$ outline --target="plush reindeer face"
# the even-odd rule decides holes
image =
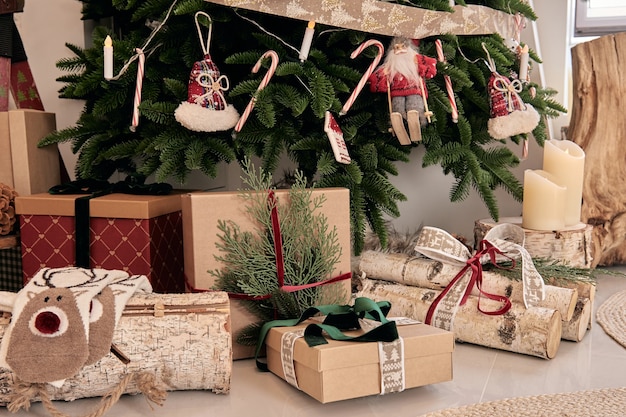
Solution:
[[[30,298],[14,325],[6,359],[12,370],[23,380],[29,382],[49,382],[66,378],[68,374],[72,375],[79,371],[87,358],[88,350],[78,348],[87,344],[87,337],[80,312],[77,305],[74,292],[68,288],[50,288],[40,292],[27,294]]]

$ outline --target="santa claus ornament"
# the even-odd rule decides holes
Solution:
[[[203,12],[196,12],[195,21],[204,55],[202,60],[194,63],[190,74],[188,88],[188,99],[180,104],[174,114],[177,121],[185,127],[191,130],[201,132],[210,132],[227,130],[233,128],[239,119],[239,114],[233,105],[227,104],[224,94],[229,88],[229,81],[227,77],[221,74],[209,53],[209,49],[211,38],[212,21],[209,15]],[[209,22],[209,28],[206,43],[203,41],[199,21],[199,15],[207,18]]]
[[[539,122],[540,116],[533,106],[524,102],[519,95],[522,89],[522,84],[519,79],[512,80],[499,74],[494,63],[483,44],[483,46],[488,56],[486,64],[491,72],[491,76],[488,85],[488,91],[490,102],[490,118],[488,121],[488,132],[494,139],[504,139],[516,135],[528,133],[535,129]]]
[[[408,145],[421,140],[421,128],[429,122],[432,114],[428,109],[427,100],[428,93],[425,87],[425,79],[430,79],[436,75],[436,59],[419,54],[415,43],[407,38],[397,37],[392,40],[383,64],[370,75],[369,79],[371,92],[380,92],[388,94],[390,109],[390,116],[392,128],[401,144]],[[407,134],[404,122],[406,120],[409,130]]]

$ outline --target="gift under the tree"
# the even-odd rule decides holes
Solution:
[[[269,330],[266,340],[267,367],[270,371],[319,401],[324,403],[379,394],[389,394],[407,389],[451,380],[453,371],[452,354],[454,347],[454,338],[453,333],[412,320],[402,319],[396,320],[398,338],[392,341],[344,341],[328,339],[326,344],[310,346],[305,339],[304,332],[309,325],[317,323],[315,318],[292,327],[274,327]],[[344,332],[349,337],[362,336],[367,330],[362,329]]]
[[[38,271],[44,267],[56,268],[74,265],[98,268],[121,270],[134,274],[147,275],[155,292],[164,293],[184,292],[182,218],[180,194],[158,195],[139,195],[116,193],[88,199],[88,218],[76,217],[75,202],[87,196],[75,194],[51,194],[43,193],[29,196],[16,197],[16,211],[20,218],[20,228],[24,282],[28,281]]]
[[[156,389],[166,391],[189,390],[208,390],[218,394],[229,393],[232,368],[229,299],[225,292],[210,292],[198,294],[160,294],[150,293],[134,294],[126,303],[113,333],[111,351],[96,362],[83,366],[77,374],[58,383],[51,384],[35,383],[28,392],[36,394],[28,401],[39,401],[44,396],[51,400],[72,401],[79,398],[110,396],[108,403],[115,402],[117,394],[147,394],[143,388],[148,384]],[[0,368],[0,405],[9,407],[16,398],[15,394],[24,382],[18,381],[17,372],[6,368]],[[0,341],[6,336],[11,314],[6,312],[0,320]],[[75,360],[76,345],[71,349]],[[56,337],[56,344],[62,338]],[[48,340],[48,344],[55,342]]]
[[[185,276],[190,290],[194,291],[214,289],[217,278],[208,271],[224,268],[222,264],[214,256],[223,255],[217,245],[220,241],[219,222],[231,221],[239,227],[241,231],[254,231],[258,226],[246,210],[245,202],[239,192],[193,192],[182,195],[182,204],[185,246]],[[325,201],[318,211],[326,217],[329,228],[335,228],[342,251],[331,275],[335,277],[351,273],[350,213],[349,190],[344,188],[311,189],[312,198],[324,197]],[[258,318],[247,309],[243,300],[231,299],[232,321],[232,333],[235,339],[247,325],[259,322]],[[233,346],[233,359],[249,358],[254,356],[254,346],[245,346],[235,342]],[[345,303],[349,300],[351,289],[350,279],[327,285],[337,287]],[[284,202],[289,200],[289,190],[275,190],[276,198]]]
[[[19,195],[26,195],[44,192],[60,182],[60,170],[58,148],[54,146],[38,147],[38,143],[42,138],[56,129],[56,121],[54,113],[35,110],[12,110],[7,112],[0,112],[0,174],[0,182],[13,187]]]

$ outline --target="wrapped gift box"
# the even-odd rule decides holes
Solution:
[[[383,386],[381,369],[392,369],[398,372],[398,363],[403,363],[403,371],[406,389],[452,380],[452,354],[454,347],[454,333],[420,323],[416,324],[397,325],[398,333],[403,343],[403,355],[396,349],[396,357],[386,349],[381,349],[380,342],[356,342],[328,340],[328,344],[309,347],[303,337],[289,341],[291,335],[298,337],[298,330],[303,330],[308,323],[293,327],[275,327],[269,330],[266,340],[267,363],[269,371],[288,381],[292,378],[286,378],[283,358],[292,356],[293,360],[293,368],[288,363],[286,369],[293,369],[297,385],[299,389],[323,403],[380,394]],[[386,359],[395,362],[381,366],[381,350],[386,351]],[[394,390],[387,387],[387,393],[399,391],[396,385]],[[393,381],[398,381],[397,375],[387,375]],[[349,335],[357,335],[359,332],[345,332]]]
[[[119,194],[104,195],[90,200],[89,237],[89,247],[90,267],[121,270],[134,274],[146,275],[152,284],[155,292],[164,293],[184,292],[182,216],[180,193],[162,196]],[[28,280],[43,267],[59,268],[76,264],[76,237],[75,200],[85,195],[61,195],[37,194],[29,196],[18,196],[15,201],[17,213],[20,217],[20,228],[24,281]]]
[[[207,271],[221,268],[214,257],[220,253],[216,246],[219,238],[218,220],[231,220],[238,224],[243,231],[257,230],[257,226],[245,211],[240,194],[236,192],[191,192],[182,196],[185,273],[188,284],[192,289],[201,290],[213,289],[215,279]],[[324,214],[328,220],[329,230],[336,226],[339,243],[343,249],[340,261],[336,266],[333,276],[351,272],[351,250],[349,190],[344,188],[328,188],[312,190],[312,198],[324,193],[326,199],[325,204],[315,212]],[[240,300],[231,300],[232,324],[232,332],[234,337],[246,326],[259,320],[247,310]],[[233,343],[233,359],[249,358],[254,356],[254,348]],[[333,285],[342,285],[345,290],[346,302],[350,299],[351,283],[349,279]],[[277,190],[276,195],[280,202],[288,197],[289,190]]]
[[[48,146],[41,148],[37,146],[40,140],[56,129],[56,123],[55,114],[36,110],[28,110],[23,109],[0,112],[0,182],[12,187],[21,195],[27,195],[44,192],[61,181],[60,176],[59,152],[57,146]]]

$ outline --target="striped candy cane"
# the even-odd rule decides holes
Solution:
[[[365,48],[374,45],[378,48],[378,53],[357,85],[356,89],[352,93],[344,105],[339,115],[345,115],[348,111],[367,82],[369,77],[379,64],[384,54],[384,46],[380,41],[371,39],[361,44],[356,50],[352,52],[351,57],[353,59],[357,57]]]
[[[451,80],[449,75],[444,75],[445,84],[452,112],[451,116],[454,123],[458,123],[458,111],[452,86]],[[443,52],[442,44],[441,40],[437,39],[435,43],[438,59],[439,62],[446,63],[445,58]]]
[[[131,125],[130,130],[134,133],[139,123],[139,106],[141,102],[142,85],[144,73],[145,57],[144,53],[142,49],[137,48],[136,51],[138,55],[138,66],[134,100],[133,107],[133,111]]]
[[[275,71],[278,65],[279,58],[276,52],[272,50],[267,50],[259,59],[254,66],[252,70],[253,73],[257,73],[261,66],[263,59],[267,57],[271,57],[271,65],[261,82],[255,93],[249,102],[246,108],[242,114],[234,129],[235,132],[240,132],[247,119],[255,106],[258,92],[267,86]]]

